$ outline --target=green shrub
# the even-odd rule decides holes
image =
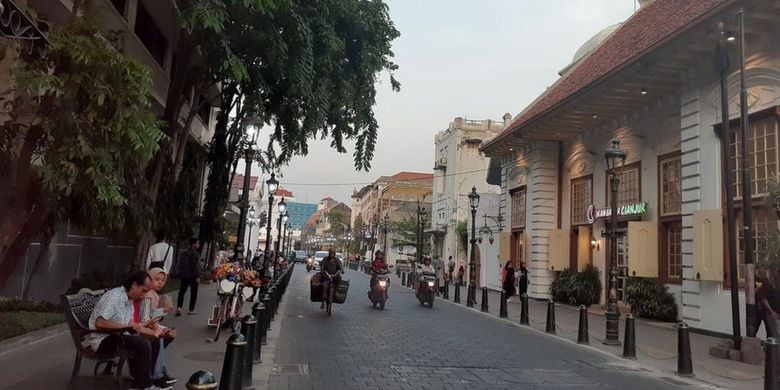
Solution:
[[[27,311],[12,311],[4,312],[0,317],[0,340],[2,340],[13,337],[58,324],[65,321],[64,316],[60,313],[51,313]]]
[[[627,278],[624,288],[625,298],[626,302],[631,305],[631,310],[634,316],[669,321],[676,321],[678,318],[678,307],[674,295],[668,292],[668,288],[657,279],[651,278]]]
[[[14,298],[5,299],[0,297],[0,312],[8,312],[23,311],[30,312],[53,313],[57,313],[62,312],[62,308],[60,304],[51,302]]]
[[[598,268],[592,265],[587,265],[581,273],[573,269],[567,268],[560,272],[551,285],[551,293],[554,301],[561,302],[573,305],[583,305],[588,306],[599,302],[602,287],[601,280],[601,274]]]

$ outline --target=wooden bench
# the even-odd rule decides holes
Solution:
[[[113,332],[106,332],[89,329],[89,319],[99,299],[107,290],[94,291],[85,288],[72,295],[61,295],[60,298],[63,305],[66,319],[76,350],[76,355],[71,380],[79,374],[81,363],[84,358],[95,361],[94,376],[100,378],[113,377],[117,383],[117,387],[121,387],[123,365],[132,356],[120,346],[114,353],[99,353],[84,346],[83,341],[88,334],[99,333],[111,334]],[[104,370],[99,376],[98,372],[102,364],[106,364]],[[114,365],[118,368],[112,376],[111,372]]]

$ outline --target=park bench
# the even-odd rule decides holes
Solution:
[[[60,298],[63,305],[66,319],[76,350],[76,355],[71,380],[79,374],[82,359],[86,359],[96,361],[93,376],[100,378],[113,377],[117,383],[117,387],[121,387],[122,375],[122,369],[126,361],[131,355],[120,346],[115,353],[99,353],[84,346],[83,341],[86,336],[91,333],[113,333],[89,329],[89,318],[98,301],[106,290],[90,290],[85,288],[72,295],[61,294]],[[105,364],[103,372],[99,375],[100,366]],[[117,367],[115,374],[111,374],[113,365]]]

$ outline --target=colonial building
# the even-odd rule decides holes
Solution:
[[[601,237],[607,227],[605,208],[610,204],[604,152],[616,138],[629,157],[619,172],[619,228],[625,233],[617,239],[618,299],[625,300],[623,287],[628,277],[656,278],[666,284],[676,297],[681,318],[694,327],[722,333],[731,333],[730,290],[738,287],[744,332],[744,293],[741,285],[729,284],[725,210],[727,202],[737,207],[737,228],[741,223],[740,176],[724,170],[726,150],[734,157],[741,129],[732,121],[735,139],[723,140],[721,129],[721,88],[713,60],[718,43],[726,47],[733,64],[726,74],[727,102],[731,120],[739,117],[739,41],[733,38],[737,10],[745,6],[748,109],[750,114],[749,157],[753,196],[753,222],[757,243],[777,226],[777,216],[762,206],[768,178],[778,173],[778,120],[780,100],[780,50],[772,38],[777,36],[780,11],[775,1],[691,0],[649,0],[631,17],[585,44],[560,78],[531,104],[501,134],[480,148],[489,156],[501,161],[499,180],[491,180],[502,187],[501,209],[510,219],[510,245],[505,256],[516,262],[525,261],[530,271],[530,296],[548,298],[554,273],[566,267],[580,268],[591,263],[601,269],[603,286],[607,286],[609,240]],[[724,181],[727,174],[735,179],[735,199],[726,199]],[[726,23],[722,34],[717,32],[719,23]],[[739,262],[744,261],[738,239]]]
[[[434,233],[433,255],[445,260],[452,256],[455,261],[463,260],[467,261],[468,255],[466,248],[459,240],[456,227],[460,223],[467,223],[469,216],[468,194],[475,185],[479,193],[499,193],[501,187],[487,183],[483,180],[491,160],[479,151],[479,147],[499,134],[512,118],[508,113],[503,116],[503,121],[485,120],[471,120],[458,117],[453,120],[446,129],[435,135],[435,153],[432,210],[430,231]]]

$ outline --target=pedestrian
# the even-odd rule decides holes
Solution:
[[[765,322],[767,325],[767,333],[772,337],[779,334],[780,328],[780,291],[774,286],[770,280],[764,279],[762,285],[762,292],[760,304],[763,308],[765,313],[764,318]]]
[[[449,256],[447,265],[448,267],[448,279],[451,283],[453,279],[453,275],[455,267],[455,263],[453,260],[452,256]]]
[[[522,295],[523,294],[527,294],[528,284],[529,280],[528,279],[528,271],[526,267],[525,268],[525,263],[521,261],[519,268],[520,276],[518,279],[518,294]]]
[[[146,270],[153,268],[161,268],[168,274],[170,272],[173,261],[174,253],[173,246],[166,242],[166,236],[160,231],[156,233],[156,243],[149,248],[146,261]]]
[[[184,297],[189,287],[190,291],[189,308],[188,315],[194,315],[198,313],[195,309],[197,300],[198,286],[200,281],[199,264],[200,259],[199,248],[199,240],[193,237],[189,242],[189,246],[187,250],[180,255],[176,277],[180,278],[180,288],[178,293],[177,302],[176,316],[180,316],[184,300]]]
[[[769,289],[769,285],[764,277],[760,276],[755,276],[755,291],[756,313],[756,332],[760,327],[762,322],[764,323],[765,331],[767,337],[775,337],[774,333],[770,327],[770,323],[767,317],[767,310],[766,310],[763,302],[767,299],[767,290]]]
[[[507,262],[503,269],[503,279],[502,277],[503,285],[502,285],[508,302],[511,297],[515,295],[515,270],[510,260]]]
[[[465,273],[465,263],[461,260],[458,270],[458,274],[457,276],[459,285],[462,286],[464,285]]]

